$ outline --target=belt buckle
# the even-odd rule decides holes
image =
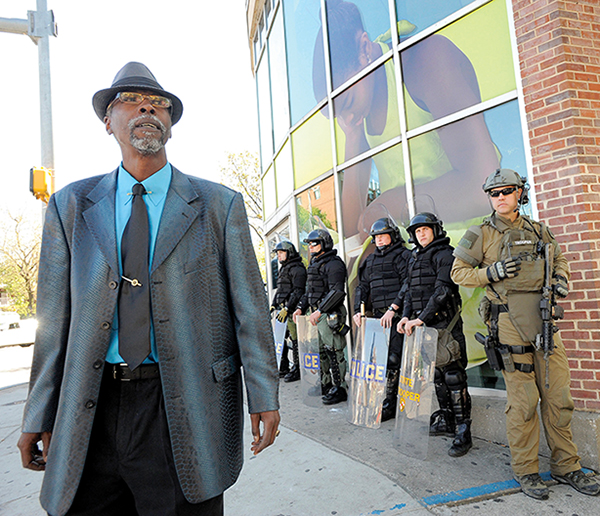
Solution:
[[[117,376],[117,370],[123,370],[124,367],[128,367],[129,366],[125,363],[119,363],[121,364],[117,364],[115,368],[115,376]],[[131,381],[131,378],[126,378],[123,376],[124,377],[116,378],[117,379],[123,382],[127,382]]]

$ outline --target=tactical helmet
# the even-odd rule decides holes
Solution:
[[[369,235],[372,237],[372,242],[375,243],[375,236],[382,234],[390,234],[392,243],[395,243],[401,240],[400,232],[398,227],[390,218],[385,217],[379,219],[372,224]]]
[[[331,236],[328,231],[321,229],[313,229],[307,236],[304,240],[305,243],[315,242],[320,243],[323,251],[327,251],[332,250],[334,245],[333,240]]]
[[[283,251],[287,252],[287,256],[286,260],[298,256],[298,252],[292,242],[283,240],[279,242],[272,251],[273,254],[275,254],[279,251]]]
[[[501,187],[514,186],[523,190],[519,199],[519,204],[527,204],[529,199],[527,193],[529,189],[526,178],[520,176],[516,171],[509,169],[498,169],[490,175],[482,186],[485,193],[489,193],[493,189]]]
[[[416,237],[416,229],[423,226],[430,227],[433,231],[434,239],[440,238],[446,236],[446,232],[443,227],[443,223],[435,214],[427,212],[423,212],[415,215],[411,220],[407,230],[410,236],[409,243],[418,244],[418,241]]]

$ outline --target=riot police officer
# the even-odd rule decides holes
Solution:
[[[415,247],[408,271],[407,286],[403,301],[403,316],[398,325],[398,331],[410,335],[414,327],[424,324],[437,329],[445,329],[452,325],[451,333],[460,346],[460,358],[442,367],[436,367],[434,380],[436,393],[440,409],[432,414],[430,426],[430,435],[442,435],[455,436],[448,453],[451,457],[459,457],[465,455],[472,446],[470,427],[471,423],[471,400],[467,387],[467,376],[465,368],[467,363],[466,346],[462,322],[460,317],[461,303],[458,286],[451,281],[450,274],[453,261],[453,248],[440,220],[432,213],[422,212],[413,217],[407,230]],[[398,297],[396,304],[402,302]]]
[[[551,450],[550,468],[552,477],[562,483],[568,484],[584,494],[595,495],[600,494],[600,484],[582,472],[571,430],[573,403],[570,392],[570,371],[564,346],[558,334],[548,335],[554,346],[553,353],[545,356],[543,346],[536,350],[537,335],[541,335],[542,327],[541,299],[544,282],[552,283],[547,292],[554,291],[555,296],[564,297],[568,294],[569,266],[548,226],[520,214],[520,207],[528,202],[526,180],[510,169],[498,169],[487,178],[483,186],[494,211],[480,225],[469,227],[454,252],[456,258],[452,270],[452,279],[465,287],[486,289],[479,311],[488,326],[493,345],[485,348],[491,363],[502,369],[507,391],[506,421],[513,473],[525,494],[536,499],[547,499],[550,492],[538,473],[539,423],[535,408],[541,398],[540,409],[547,442]],[[495,361],[496,350],[502,350],[503,360]],[[550,270],[550,278],[545,274],[546,264]]]
[[[288,347],[286,342],[284,342],[280,365],[280,376],[287,382],[294,382],[300,380],[300,371],[296,325],[290,315],[294,312],[299,301],[305,291],[307,273],[304,264],[293,243],[286,241],[280,241],[272,252],[276,254],[280,265],[277,288],[271,307],[272,310],[280,310],[276,318],[281,322],[287,322],[287,335],[291,341],[293,362],[290,370],[289,366]]]
[[[390,329],[390,344],[388,354],[386,396],[383,403],[381,420],[385,421],[394,417],[396,412],[399,371],[402,355],[402,348],[403,336],[397,332],[396,328],[399,318],[396,313],[399,306],[393,303],[406,278],[408,263],[411,257],[411,252],[406,248],[397,225],[390,218],[382,218],[374,222],[369,233],[376,248],[374,252],[367,257],[359,269],[359,284],[355,289],[354,312],[353,321],[357,326],[361,327],[361,318],[362,306],[370,308],[374,317],[379,318],[382,326]]]
[[[325,405],[331,405],[347,400],[347,387],[345,379],[347,367],[344,351],[346,344],[345,335],[349,329],[346,323],[347,312],[343,303],[345,296],[346,266],[333,247],[333,239],[327,230],[317,229],[310,232],[304,241],[308,244],[311,258],[307,273],[306,291],[294,313],[294,321],[298,315],[309,314],[310,323],[317,326],[320,352],[321,389],[323,396],[322,400]]]

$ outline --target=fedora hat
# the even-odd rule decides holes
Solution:
[[[104,89],[97,92],[93,97],[93,107],[99,119],[103,121],[106,114],[106,109],[118,92],[133,90],[142,90],[154,93],[169,98],[172,102],[172,110],[171,115],[172,125],[175,125],[181,117],[183,109],[182,103],[178,97],[173,94],[166,91],[162,88],[148,67],[141,63],[137,62],[129,62],[117,73],[110,88]]]

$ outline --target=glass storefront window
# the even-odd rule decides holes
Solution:
[[[264,175],[262,179],[263,208],[263,216],[265,219],[275,212],[277,205],[276,189],[275,180],[274,168],[272,165]]]
[[[389,7],[388,0],[354,0],[353,2],[343,1],[335,1],[327,2],[327,13],[328,33],[333,89],[338,87],[381,55],[389,50],[391,41],[389,21]],[[324,77],[320,80],[324,82]]]
[[[338,164],[347,161],[370,149],[382,144],[399,135],[400,131],[397,91],[393,61],[389,59],[386,63],[363,78],[334,99],[334,111],[336,118],[336,141]]]
[[[302,192],[296,196],[296,204],[300,247],[299,251],[305,261],[308,263],[308,250],[307,246],[303,241],[311,230],[319,228],[327,230],[331,235],[336,245],[339,239],[337,227],[337,221],[335,199],[334,177],[330,176]]]
[[[495,0],[400,53],[405,89],[405,105],[408,129],[412,129],[515,89],[516,87],[505,0]]]
[[[291,118],[292,126],[300,120],[326,96],[324,92],[315,99],[312,80],[314,67],[316,67],[316,74],[324,74],[323,45],[315,45],[321,25],[320,12],[320,0],[283,0],[284,21],[288,71]],[[319,70],[317,63],[321,63]]]
[[[475,0],[396,0],[396,7],[397,17],[399,24],[399,35],[401,41],[415,35],[460,9],[473,2]],[[407,28],[409,24],[413,26],[412,31]]]
[[[332,147],[329,121],[321,112],[317,112],[307,120],[292,133],[293,162],[294,170],[295,188],[299,188],[326,172],[332,169]]]
[[[256,75],[258,99],[259,121],[260,142],[261,154],[261,161],[263,168],[269,165],[273,156],[273,139],[271,111],[271,102],[268,61],[263,59]]]
[[[275,145],[277,146],[282,142],[290,128],[290,124],[288,95],[287,72],[285,53],[283,17],[279,10],[273,23],[268,43],[273,116],[273,132]]]
[[[293,173],[291,149],[290,141],[288,139],[275,159],[276,181],[276,188],[277,192],[278,206],[281,206],[285,201],[293,192]]]

